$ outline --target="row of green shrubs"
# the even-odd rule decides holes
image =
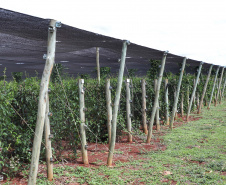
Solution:
[[[22,169],[25,163],[29,164],[31,157],[31,151],[37,115],[39,96],[40,80],[36,77],[10,81],[0,80],[0,139],[0,174],[11,176]],[[50,103],[50,111],[54,114],[50,119],[51,128],[51,132],[54,136],[52,143],[54,155],[59,158],[62,151],[66,148],[61,143],[66,141],[68,145],[67,147],[73,150],[76,157],[76,148],[80,144],[79,133],[79,106],[78,83],[78,78],[63,78],[62,81],[58,77],[50,82],[50,87],[51,91],[49,95]],[[107,118],[105,90],[105,78],[101,79],[101,83],[99,85],[96,79],[85,79],[85,104],[87,109],[86,113],[86,123],[89,129],[86,130],[88,142],[107,142]],[[132,84],[131,89],[133,102],[132,107],[133,119],[132,117],[133,130],[139,130],[142,121],[141,108],[141,77],[136,77],[131,73]],[[125,83],[123,83],[118,120],[117,130],[117,134],[120,135],[121,131],[126,128],[126,100]],[[145,77],[146,81],[147,101],[147,116],[150,120],[151,111],[154,98],[154,92],[153,81],[156,76],[153,71],[149,71],[149,75]],[[187,89],[190,97],[193,87],[193,81],[196,75],[184,74],[181,90],[184,95],[184,111],[187,110],[188,104]],[[172,110],[173,101],[179,75],[175,75],[171,73],[164,73],[163,82],[166,77],[169,81],[169,109]],[[165,114],[164,91],[164,83],[162,83],[160,94],[160,118],[164,121]],[[112,95],[112,101],[114,101],[117,79],[116,77],[111,77]],[[201,95],[206,77],[205,75],[201,75],[197,91]],[[212,75],[207,92],[207,101],[209,98],[213,83],[213,75]],[[44,160],[44,145],[41,152],[41,160]],[[177,110],[180,110],[179,105]]]

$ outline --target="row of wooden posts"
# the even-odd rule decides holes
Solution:
[[[53,178],[53,169],[52,162],[53,160],[51,148],[51,141],[52,135],[50,134],[49,117],[50,116],[49,109],[49,102],[48,93],[49,81],[54,62],[55,55],[56,33],[57,27],[60,27],[60,23],[51,19],[48,32],[48,41],[46,62],[41,82],[38,109],[37,121],[35,131],[32,153],[32,156],[28,184],[32,185],[36,184],[36,180],[37,174],[41,143],[44,127],[45,125],[45,140],[47,167],[47,175],[50,182]],[[121,55],[120,66],[115,99],[113,105],[111,101],[111,88],[109,79],[106,80],[106,96],[107,118],[107,122],[109,142],[109,150],[107,164],[108,166],[112,166],[115,143],[116,138],[117,118],[124,72],[127,48],[129,41],[123,41],[122,51]],[[141,84],[142,90],[142,120],[144,133],[147,134],[147,143],[151,143],[153,124],[156,117],[157,130],[160,130],[159,117],[159,95],[167,54],[169,52],[164,52],[162,57],[161,66],[158,79],[155,80],[155,93],[154,106],[153,104],[149,125],[147,125],[146,104],[146,93],[145,80],[143,79]],[[84,164],[88,164],[87,147],[85,129],[86,128],[85,121],[85,114],[84,87],[83,89],[84,79],[79,79],[80,119],[80,129],[81,143],[82,159]],[[171,119],[169,119],[168,100],[168,79],[165,80],[165,92],[166,112],[165,114],[166,124],[169,124],[170,129],[172,129],[175,115],[177,111],[177,107],[181,84],[186,62],[186,58],[184,58],[178,83],[171,115]],[[126,79],[126,101],[127,119],[128,141],[132,143],[131,110],[130,79]],[[202,63],[200,63],[192,94],[191,96],[187,113],[187,121],[188,121],[198,82],[202,67]],[[211,65],[206,81],[200,101],[200,105],[202,105],[211,72],[213,65]],[[98,81],[100,81],[99,60],[99,48],[97,48],[96,63],[97,61],[97,73]],[[208,105],[209,109],[213,95],[217,77],[220,67],[218,67],[215,77],[209,104]],[[223,78],[224,66],[222,70],[216,99],[218,99],[222,80]],[[225,80],[222,92],[222,97],[224,96]],[[198,113],[201,113],[201,106],[199,106]],[[183,93],[182,95],[182,103],[183,101]],[[183,111],[183,103],[181,106]]]

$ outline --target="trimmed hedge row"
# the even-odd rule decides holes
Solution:
[[[29,165],[31,157],[31,151],[36,121],[38,107],[38,102],[40,79],[33,77],[19,82],[13,81],[8,82],[4,80],[0,81],[0,144],[0,174],[11,176],[25,167],[21,164],[28,163]],[[51,91],[49,96],[50,102],[50,111],[54,114],[50,119],[51,127],[51,132],[54,136],[52,144],[54,153],[59,158],[62,152],[66,147],[61,143],[67,141],[69,148],[73,150],[76,158],[76,149],[80,142],[79,135],[79,106],[78,83],[78,79],[70,78],[66,78],[61,81],[59,79],[50,83],[50,87]],[[84,84],[85,88],[86,122],[89,129],[86,130],[88,142],[96,142],[96,138],[100,142],[107,142],[107,118],[105,90],[105,80],[101,80],[100,86],[95,79],[86,79]],[[132,111],[133,115],[132,122],[133,130],[137,131],[141,124],[142,119],[141,110],[141,77],[132,77]],[[121,131],[126,128],[126,99],[125,84],[123,83],[117,129],[117,135],[120,135]],[[184,74],[181,90],[184,94],[184,111],[186,111],[188,106],[187,101],[187,90],[189,87],[190,93],[193,88],[193,81],[196,75]],[[146,77],[147,105],[147,113],[148,119],[150,119],[152,104],[154,97],[153,79]],[[163,79],[168,77],[169,83],[169,107],[171,112],[174,98],[174,92],[176,89],[179,75],[175,75],[168,73]],[[163,121],[165,116],[164,83],[162,84],[160,95],[160,116]],[[115,92],[117,84],[117,78],[111,78],[112,94],[112,100],[114,103]],[[197,91],[201,95],[205,81],[206,76],[201,75]],[[212,75],[207,90],[207,97],[209,97],[211,92],[213,81]],[[42,161],[44,158],[44,146],[41,155]]]

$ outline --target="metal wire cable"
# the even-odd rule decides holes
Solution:
[[[64,90],[65,97],[67,101],[68,107],[71,112],[72,117],[78,133],[78,135],[80,139],[81,144],[82,144],[81,140],[82,142],[81,137],[79,131],[77,127],[77,124],[76,124],[72,109],[71,109],[67,96],[64,86],[62,82],[62,80],[57,67],[56,66],[57,71],[61,84],[62,88],[63,86],[63,92]],[[78,117],[77,114],[76,116]]]
[[[34,133],[37,138],[38,138],[38,137],[35,132],[29,125],[27,122],[21,115],[13,106],[5,97],[6,102],[12,107],[16,114],[20,117],[30,130]],[[59,163],[60,163],[56,156],[52,153],[53,158]],[[41,145],[42,143],[44,147],[47,148],[44,142],[41,140]],[[66,169],[64,164],[62,163],[64,168]]]

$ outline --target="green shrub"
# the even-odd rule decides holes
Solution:
[[[15,81],[17,82],[21,82],[22,80],[23,72],[12,72],[12,76]]]
[[[0,157],[0,173],[12,176],[19,172],[23,168],[22,163],[30,164],[32,145],[37,115],[40,86],[40,80],[36,76],[31,78],[27,78],[22,81],[15,80],[10,82],[4,80],[0,82],[0,113],[0,146],[1,150]],[[59,159],[64,148],[63,142],[67,143],[69,148],[73,150],[76,158],[76,149],[80,143],[79,130],[79,105],[78,82],[78,78],[63,78],[61,82],[57,77],[52,76],[52,80],[50,86],[51,91],[49,95],[50,103],[50,110],[54,115],[50,118],[51,132],[54,136],[52,143],[55,153]],[[96,142],[96,138],[100,142],[107,142],[107,129],[106,125],[107,121],[106,111],[105,80],[101,79],[100,86],[96,79],[87,78],[84,85],[85,91],[86,122],[88,129],[86,129],[88,142]],[[132,124],[134,131],[138,130],[142,122],[141,87],[141,77],[136,77],[130,73],[131,82],[132,114]],[[155,94],[153,86],[153,82],[156,77],[159,66],[159,61],[152,61],[152,65],[155,72],[150,70],[146,78],[147,106],[147,115],[149,121],[151,113]],[[126,129],[126,96],[125,83],[123,83],[118,117],[117,132],[118,137],[121,133],[121,130]],[[186,112],[187,102],[187,87],[190,90],[189,97],[193,88],[193,83],[194,75],[184,74],[181,90],[184,94],[184,109]],[[177,86],[178,76],[168,72],[165,77],[169,79],[169,107],[171,112],[174,99],[174,92]],[[164,119],[165,114],[164,79],[161,87],[159,100],[160,104],[160,118]],[[111,78],[112,94],[112,102],[114,102],[117,84],[117,78]],[[202,76],[202,82],[197,86],[201,96],[202,89],[207,76]],[[207,90],[208,97],[212,89],[212,81]],[[45,160],[44,153],[44,149],[41,152],[41,160]],[[108,74],[106,67],[105,74]],[[12,159],[14,162],[12,165]]]

